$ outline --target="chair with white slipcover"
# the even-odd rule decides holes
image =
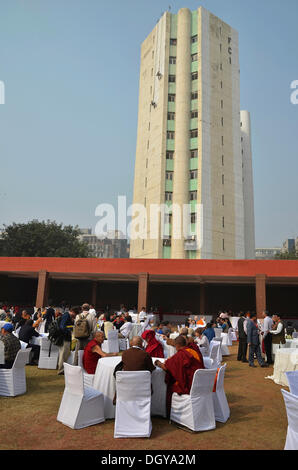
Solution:
[[[220,338],[221,336],[222,330],[223,332],[222,328],[216,328],[215,326],[214,330],[216,339],[217,338]]]
[[[227,364],[220,367],[217,374],[217,378],[215,387],[215,391],[213,393],[213,402],[214,406],[215,420],[222,423],[226,422],[230,416],[230,410],[224,389],[224,377]]]
[[[40,352],[38,364],[38,368],[43,369],[55,369],[57,368],[59,353],[59,348],[50,341],[47,336],[43,336],[45,337],[40,337]]]
[[[285,372],[289,385],[290,391],[290,393],[296,396],[298,396],[298,370],[294,370],[296,371],[289,371]]]
[[[172,396],[170,420],[188,428],[194,431],[205,431],[213,429],[216,427],[212,394],[216,375],[216,369],[199,369],[195,371],[189,396],[186,394],[180,395],[174,392]]]
[[[287,414],[288,424],[286,439],[284,450],[298,450],[298,397],[283,389],[281,389],[283,396],[285,404]]]
[[[79,350],[78,353],[78,365],[82,368],[83,372],[83,376],[84,386],[86,386],[93,387],[93,383],[95,374],[88,374],[84,368],[83,363],[83,358],[84,350]]]
[[[105,421],[104,412],[104,399],[103,394],[91,387],[84,387],[83,376],[83,372],[81,366],[73,366],[64,362],[65,389],[64,390],[57,417],[57,421],[73,429],[79,429],[100,423]]]
[[[102,350],[107,353],[118,353],[119,351],[119,345],[118,330],[109,330],[108,333],[108,339],[104,341],[102,346]]]
[[[17,354],[11,369],[0,369],[0,396],[15,396],[25,394],[27,390],[26,381],[26,377],[25,366],[29,359],[31,348],[25,349],[20,349]]]
[[[220,348],[221,346],[220,342],[215,342],[211,341],[212,345],[212,348],[210,354],[210,358],[212,361],[212,368],[219,368],[221,364],[221,352]]]
[[[114,433],[114,438],[121,438],[150,437],[152,429],[151,414],[151,373],[148,371],[118,371],[116,374],[116,395],[117,393]]]

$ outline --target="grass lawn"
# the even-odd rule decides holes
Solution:
[[[35,366],[26,366],[27,386],[27,394],[16,397],[0,397],[0,427],[1,433],[0,450],[132,450],[136,449],[155,450],[278,450],[284,449],[287,427],[287,417],[280,386],[264,377],[273,373],[273,368],[249,368],[247,364],[236,361],[237,344],[230,348],[231,355],[223,358],[223,362],[228,362],[225,378],[225,389],[231,412],[230,419],[224,424],[217,423],[215,430],[198,433],[189,433],[178,428],[163,418],[152,418],[153,429],[150,439],[113,439],[114,420],[108,420],[104,423],[79,430],[73,430],[58,422],[56,418],[64,388],[64,376],[58,376],[56,371],[39,369]]]

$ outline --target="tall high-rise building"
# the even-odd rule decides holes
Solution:
[[[238,50],[238,33],[228,25],[200,6],[195,12],[183,7],[176,15],[166,11],[141,46],[138,124],[133,203],[144,206],[145,218],[136,213],[132,221],[139,225],[139,238],[131,239],[130,257],[135,258],[170,258],[235,259],[254,258],[254,225],[252,173],[249,114],[244,111],[242,129],[240,111],[240,76]],[[180,226],[184,206],[189,217],[189,229],[181,235]],[[165,219],[158,219],[158,213],[152,210],[158,207],[167,207],[169,211]]]

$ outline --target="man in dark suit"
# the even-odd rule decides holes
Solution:
[[[247,364],[248,361],[246,357],[247,357],[247,335],[244,328],[245,321],[246,321],[248,317],[248,312],[247,314],[247,318],[243,311],[242,313],[241,311],[241,315],[238,321],[237,327],[238,329],[238,341],[239,339],[238,347],[238,351],[237,360],[239,361],[246,362]]]
[[[136,336],[131,339],[131,348],[123,352],[122,357],[123,367],[122,371],[132,371],[147,370],[151,372],[156,369],[153,364],[151,356],[143,349],[143,342],[142,337]]]
[[[259,331],[257,321],[257,317],[256,313],[252,313],[250,319],[247,324],[247,343],[249,347],[249,367],[256,367],[254,364],[254,354],[256,354],[257,359],[261,367],[268,367],[268,364],[266,364],[262,357],[261,352],[259,335]]]

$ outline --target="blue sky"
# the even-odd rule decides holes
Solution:
[[[95,215],[96,205],[103,203],[117,204],[117,195],[126,195],[129,205],[132,201],[137,123],[140,45],[170,4],[173,14],[184,6],[194,10],[201,5],[239,31],[241,82],[241,108],[251,111],[255,200],[256,246],[279,246],[285,238],[298,236],[298,184],[298,105],[290,104],[291,82],[298,79],[298,30],[297,26],[298,0],[212,0],[208,1],[118,0],[111,2],[99,0],[0,0],[0,79],[5,85],[5,105],[0,105],[0,225],[26,221],[36,218],[42,220],[50,219],[63,223],[95,228],[98,219]]]

